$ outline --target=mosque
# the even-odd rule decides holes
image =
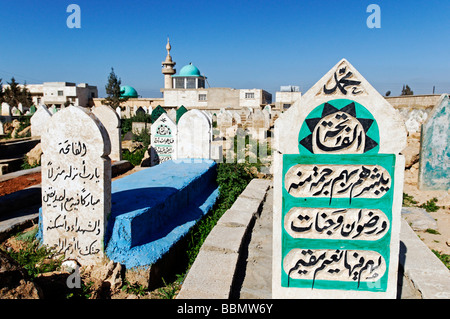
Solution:
[[[164,77],[164,87],[160,89],[162,96],[161,98],[149,98],[139,97],[138,93],[132,86],[121,86],[121,95],[129,99],[120,106],[123,108],[127,106],[130,107],[132,113],[142,106],[149,107],[153,109],[159,105],[163,107],[167,110],[176,109],[182,105],[188,109],[195,109],[206,110],[214,112],[218,111],[222,108],[229,110],[239,110],[245,107],[250,108],[262,108],[267,105],[272,105],[272,94],[262,89],[240,89],[216,87],[209,87],[207,77],[201,73],[198,67],[190,63],[182,67],[177,75],[175,67],[176,63],[173,61],[170,53],[171,49],[171,45],[168,38],[166,46],[167,55],[165,59],[162,63],[162,73]],[[100,105],[102,100],[100,97],[94,100],[95,105]]]

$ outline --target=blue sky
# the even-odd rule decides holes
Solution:
[[[304,93],[343,57],[349,60],[368,81],[382,94],[389,90],[395,95],[399,95],[404,84],[408,84],[416,94],[431,94],[434,85],[437,93],[450,93],[450,20],[448,16],[450,1],[362,0],[333,1],[329,0],[221,0],[184,1],[180,0],[124,1],[88,0],[32,0],[12,1],[0,0],[0,76],[5,84],[13,75],[19,82],[36,83],[50,81],[87,82],[98,87],[100,96],[104,96],[106,81],[112,66],[124,84],[132,85],[142,97],[159,97],[163,81],[161,66],[166,54],[165,47],[167,36],[171,39],[172,49],[171,53],[177,69],[191,62],[205,74],[211,87],[262,88],[274,95],[281,85],[298,85]],[[81,11],[81,29],[67,28],[67,6],[72,3],[79,4]],[[366,10],[370,3],[379,4],[381,11],[381,29],[369,29],[365,22],[370,15]]]

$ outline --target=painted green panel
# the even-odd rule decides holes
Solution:
[[[283,158],[282,199],[282,236],[282,267],[281,282],[283,287],[299,287],[308,288],[323,289],[386,291],[388,275],[390,256],[390,246],[394,181],[395,154],[358,154],[332,155],[324,154],[310,155],[284,154]],[[366,167],[377,165],[389,173],[391,187],[380,198],[353,198],[350,203],[349,198],[334,198],[330,201],[328,197],[295,197],[288,193],[285,187],[285,177],[287,172],[297,164],[306,165],[326,165],[331,168],[345,165],[349,167],[357,166]],[[389,221],[389,228],[382,238],[375,240],[337,239],[317,239],[293,238],[285,229],[284,225],[285,215],[294,207],[349,209],[379,209],[384,213]],[[374,282],[367,282],[356,280],[344,281],[297,279],[289,278],[283,266],[283,261],[290,251],[299,248],[305,250],[318,250],[359,251],[371,251],[381,256],[384,260],[386,269],[382,277]]]

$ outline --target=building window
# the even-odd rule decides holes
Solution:
[[[175,88],[184,88],[184,78],[180,78],[179,77],[175,78]]]
[[[187,78],[187,83],[186,88],[189,89],[195,89],[196,87],[196,79],[194,78]]]
[[[62,90],[58,90],[58,96],[63,96],[63,91]]]
[[[198,100],[201,101],[207,101],[207,94],[199,94],[198,96]]]
[[[204,79],[200,79],[199,77],[198,82],[198,88],[205,88],[205,81]]]
[[[254,99],[255,97],[254,98],[254,93],[245,93],[245,99]]]
[[[285,109],[289,109],[291,105],[292,104],[283,104],[283,108]]]

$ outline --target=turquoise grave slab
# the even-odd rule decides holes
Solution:
[[[112,182],[112,212],[108,218],[108,222],[105,240],[107,257],[130,268],[150,265],[156,262],[176,244],[202,216],[206,214],[214,204],[219,194],[216,182],[216,162],[208,160],[198,163],[193,160],[182,161],[168,161],[156,166],[148,168]]]

